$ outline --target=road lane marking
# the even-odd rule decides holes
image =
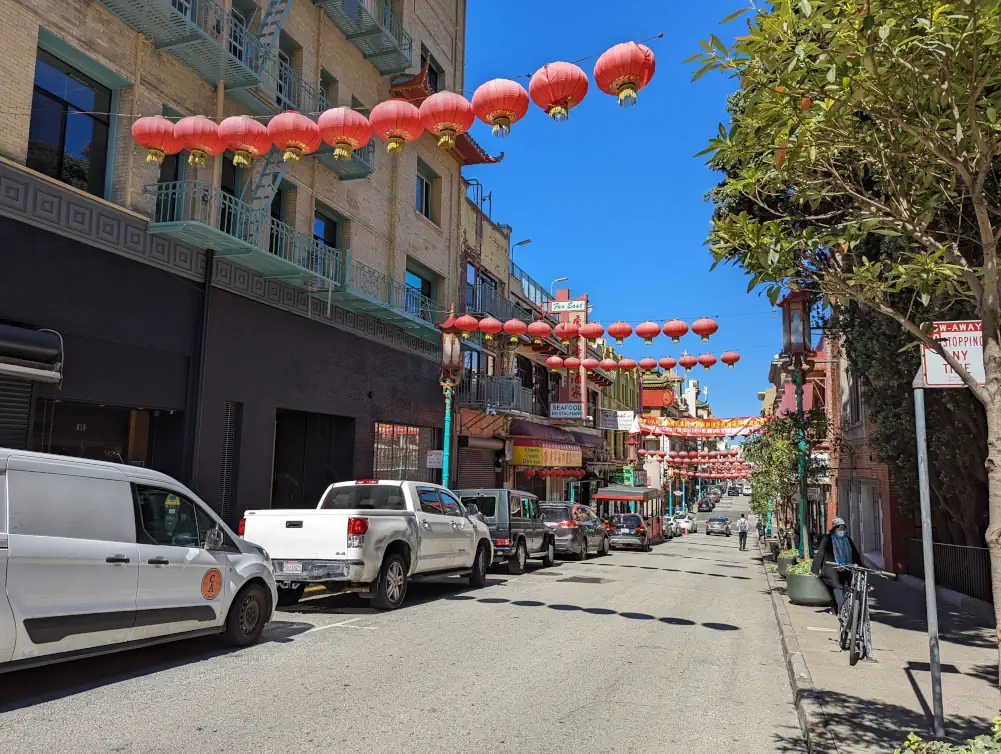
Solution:
[[[807,630],[821,632],[830,632],[834,633],[839,631],[839,629],[832,628],[818,627],[806,626]]]
[[[359,616],[336,623],[315,627],[306,632],[307,634],[338,627],[343,627],[364,630],[377,630],[377,627],[369,626],[360,626],[350,625],[355,621],[360,620],[362,616]]]

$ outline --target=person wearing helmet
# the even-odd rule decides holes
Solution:
[[[817,575],[832,589],[835,599],[834,614],[838,614],[844,595],[844,588],[851,582],[851,571],[839,569],[838,565],[863,565],[862,560],[856,545],[848,534],[845,522],[841,517],[834,517],[830,532],[823,537],[818,547],[810,571]]]

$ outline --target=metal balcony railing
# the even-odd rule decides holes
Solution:
[[[313,0],[334,22],[373,65],[383,74],[399,73],[409,68],[412,62],[412,40],[400,20],[393,15],[391,2],[387,0]]]
[[[466,311],[473,314],[484,315],[488,314],[502,321],[513,319],[524,319],[524,311],[504,296],[492,286],[477,283],[477,284],[465,286],[465,295]]]
[[[280,109],[293,109],[310,116],[314,119],[328,107],[327,97],[323,92],[306,83],[302,76],[281,56],[277,52],[264,61],[261,74],[262,82],[275,93],[275,104]]]
[[[340,180],[353,180],[368,177],[374,170],[376,141],[372,140],[364,148],[354,151],[350,160],[343,161],[334,159],[333,154],[334,148],[324,143],[316,152],[317,159],[340,178]]]
[[[347,264],[344,288],[348,293],[361,294],[369,301],[404,314],[433,328],[435,319],[435,302],[415,288],[398,283],[383,273],[353,259]]]
[[[984,547],[963,546],[933,542],[933,556],[936,582],[938,586],[947,588],[984,601],[992,602],[992,584],[989,553],[988,549]],[[920,578],[924,578],[922,540],[911,538],[908,542],[908,570],[910,574]]]
[[[459,405],[476,406],[497,411],[515,411],[525,413],[533,413],[533,400],[532,391],[522,385],[519,377],[505,377],[480,374],[472,374],[464,377],[459,387],[458,398]]]
[[[544,310],[552,299],[547,290],[533,279],[528,274],[512,261],[510,264],[510,276],[519,283],[522,295],[537,306]]]

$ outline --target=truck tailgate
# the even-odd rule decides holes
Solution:
[[[344,558],[347,551],[347,527],[349,518],[371,514],[373,511],[344,511],[306,509],[302,510],[268,510],[246,511],[244,536],[248,541],[265,548],[273,559],[296,559],[311,560]]]

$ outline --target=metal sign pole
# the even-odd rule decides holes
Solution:
[[[925,384],[922,369],[919,369],[913,381],[917,445],[920,505],[928,639],[929,642],[934,734],[939,737],[944,736],[944,714],[941,675],[941,665],[936,593],[930,499],[924,397]]]

